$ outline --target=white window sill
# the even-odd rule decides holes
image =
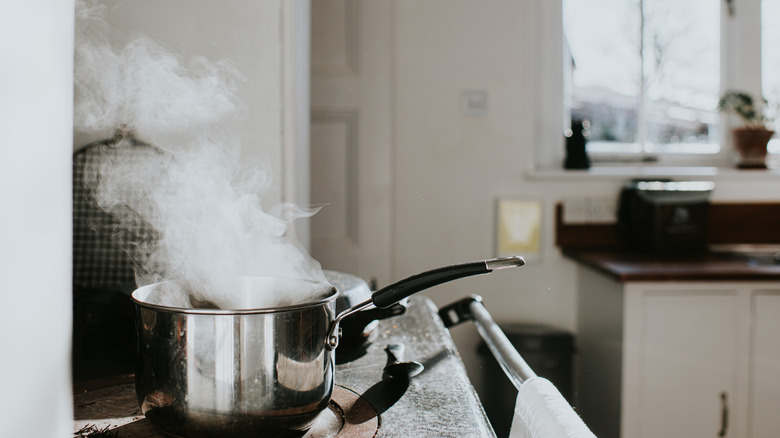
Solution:
[[[678,178],[685,179],[700,178],[710,180],[773,181],[780,180],[780,169],[776,168],[766,169],[743,169],[709,166],[647,166],[635,165],[611,166],[594,166],[586,170],[546,169],[533,169],[526,172],[527,177],[532,180],[545,180],[549,181],[560,180],[624,180],[628,178]]]

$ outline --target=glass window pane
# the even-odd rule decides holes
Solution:
[[[571,70],[565,95],[572,119],[588,119],[590,125],[589,152],[714,153],[719,151],[717,125],[719,118],[716,108],[719,96],[720,48],[720,1],[714,0],[563,0],[565,41],[571,55]]]
[[[641,76],[641,60],[639,56],[639,0],[563,0],[565,38],[571,54],[571,87],[567,91],[572,119],[590,119],[590,142],[607,141],[625,143],[637,142],[637,113]]]
[[[687,152],[685,147],[673,147],[680,143],[699,143],[704,144],[717,142],[717,130],[718,114],[716,109],[719,97],[720,45],[720,3],[716,0],[644,0],[644,69],[646,100],[645,124],[647,131],[646,143],[667,145],[664,152]]]

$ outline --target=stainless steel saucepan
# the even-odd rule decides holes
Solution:
[[[405,279],[377,291],[369,299],[335,315],[335,301],[339,292],[330,285],[297,280],[261,277],[249,277],[238,280],[235,294],[251,303],[251,295],[260,290],[303,288],[317,292],[318,298],[302,304],[283,307],[226,309],[169,307],[157,301],[160,290],[170,286],[166,283],[157,283],[139,288],[132,295],[137,310],[138,340],[138,361],[136,373],[136,391],[142,411],[159,430],[173,436],[221,437],[236,436],[300,436],[310,427],[319,413],[328,406],[334,386],[334,351],[339,341],[339,321],[373,305],[383,309],[417,292],[455,279],[523,265],[524,261],[519,256],[467,263],[435,269]]]

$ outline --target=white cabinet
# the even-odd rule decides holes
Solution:
[[[731,404],[737,393],[738,369],[738,350],[737,335],[739,324],[737,294],[732,290],[655,289],[648,287],[639,291],[628,291],[636,295],[642,311],[637,314],[639,324],[626,334],[626,341],[633,345],[626,350],[626,367],[637,369],[633,381],[625,381],[624,406],[626,422],[623,436],[648,437],[716,437],[727,431]]]
[[[780,294],[776,289],[756,290],[753,296],[752,308],[753,314],[752,337],[752,353],[750,367],[750,385],[751,391],[749,401],[749,423],[748,436],[757,438],[764,437],[777,437],[780,430]]]
[[[578,312],[577,406],[586,422],[599,438],[713,437],[753,438],[778,436],[780,426],[780,282],[619,282],[582,266],[581,270]]]
[[[716,437],[723,424],[729,397],[735,393],[736,361],[735,339],[737,330],[736,297],[731,292],[705,292],[681,290],[667,291],[647,290],[641,298],[644,311],[641,315],[637,344],[636,359],[640,377],[635,388],[636,415],[635,428],[636,436],[646,437],[699,436]]]

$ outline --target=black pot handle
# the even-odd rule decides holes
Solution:
[[[380,289],[372,294],[372,303],[379,308],[385,308],[420,291],[457,279],[475,275],[486,274],[498,269],[521,266],[525,263],[521,257],[509,257],[511,258],[494,259],[467,263],[443,267],[431,270],[412,276]]]
[[[337,315],[329,332],[326,342],[332,349],[338,345],[338,324],[343,318],[373,305],[379,308],[386,308],[405,298],[425,289],[457,279],[475,275],[490,273],[497,270],[522,266],[526,263],[523,258],[518,256],[509,257],[478,261],[444,267],[427,271],[402,280],[385,287],[373,293],[371,298],[344,311]]]

